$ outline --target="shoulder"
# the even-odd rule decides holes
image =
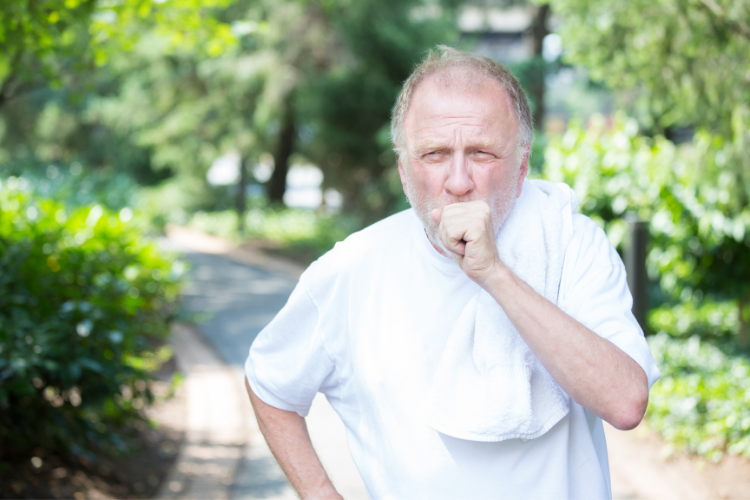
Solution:
[[[332,249],[310,265],[301,278],[309,290],[318,289],[345,276],[364,270],[371,264],[379,260],[394,247],[394,242],[404,241],[410,237],[414,218],[413,211],[409,209],[390,216],[360,231],[353,233],[344,240],[337,243]]]
[[[565,251],[559,296],[559,304],[570,313],[586,303],[590,304],[593,296],[608,296],[614,301],[620,303],[630,303],[631,299],[628,288],[626,271],[621,258],[603,230],[597,223],[584,215],[577,213],[573,215],[573,235]]]
[[[598,224],[588,217],[579,213],[573,213],[573,234],[566,250],[565,261],[565,267],[593,270],[603,267],[609,268],[622,266],[622,262],[616,250],[607,237],[605,232]]]
[[[590,218],[578,212],[579,200],[574,190],[566,184],[561,182],[555,182],[539,179],[529,179],[524,185],[524,192],[528,192],[537,204],[543,204],[547,209],[551,209],[563,215],[564,222],[570,229],[570,237],[565,246],[565,262],[564,266],[567,271],[574,267],[587,268],[598,265],[605,265],[609,266],[621,262],[619,256],[600,226]]]
[[[396,241],[402,241],[409,236],[414,215],[411,210],[405,210],[384,219],[360,231],[353,233],[344,240],[335,244],[333,249],[328,252],[315,262],[311,267],[333,267],[341,271],[349,266],[356,265],[362,262],[366,259],[386,250]]]
[[[529,191],[531,195],[537,199],[537,203],[541,202],[555,205],[558,209],[566,209],[572,212],[577,212],[579,204],[577,195],[567,184],[560,182],[555,182],[539,179],[528,179],[524,184],[524,189]]]

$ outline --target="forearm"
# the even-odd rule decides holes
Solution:
[[[266,404],[255,395],[245,379],[245,385],[261,431],[265,438],[273,454],[292,485],[302,499],[338,499],[342,498],[335,489],[313,448],[304,419],[296,413],[278,409]]]
[[[571,317],[535,291],[527,284],[504,267],[484,287],[498,302],[527,344],[560,387],[574,400],[617,428],[628,429],[635,427],[640,421],[645,411],[648,399],[648,384],[645,372],[633,359],[608,340],[601,337]]]

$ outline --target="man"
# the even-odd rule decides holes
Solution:
[[[302,276],[287,305],[255,341],[246,365],[248,391],[262,430],[276,458],[301,498],[340,498],[311,446],[303,418],[317,392],[323,392],[346,425],[350,450],[372,498],[420,499],[549,498],[609,498],[611,494],[602,419],[622,430],[637,426],[646,410],[649,388],[659,375],[639,326],[630,312],[632,302],[622,263],[602,231],[589,219],[575,212],[576,197],[567,186],[525,179],[533,133],[528,103],[516,79],[495,61],[441,46],[421,63],[405,83],[392,116],[392,136],[399,159],[399,173],[412,209],[388,218],[348,238],[316,262]]]

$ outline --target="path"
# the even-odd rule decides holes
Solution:
[[[242,386],[244,362],[253,339],[285,303],[301,272],[301,268],[249,252],[239,251],[221,240],[194,233],[172,232],[172,244],[193,250],[186,253],[193,266],[191,273],[194,281],[185,292],[187,309],[201,313],[211,310],[212,316],[199,323],[200,334],[217,351],[213,359],[209,352],[200,363],[205,381],[198,381],[194,406],[205,420],[222,419],[219,426],[238,429],[234,433],[244,444],[226,434],[214,440],[213,449],[201,441],[186,450],[194,454],[185,467],[200,470],[207,462],[213,468],[202,472],[210,478],[214,473],[214,484],[227,487],[222,494],[207,495],[212,498],[265,499],[275,500],[296,498],[260,434]],[[746,477],[747,466],[745,462],[718,467],[693,459],[678,457],[667,460],[660,451],[665,446],[642,427],[630,432],[619,432],[605,424],[610,460],[613,500],[688,500],[750,498],[750,476]],[[323,397],[318,395],[307,420],[313,442],[335,484],[347,500],[368,499],[366,491],[348,451],[343,425]],[[227,408],[239,405],[243,407],[231,410],[246,419],[244,426],[229,417],[207,412],[206,405]],[[223,385],[235,399],[218,391],[205,397],[206,376],[224,380]],[[222,362],[229,375],[206,369]],[[175,493],[171,498],[186,498]]]
[[[297,498],[269,450],[258,429],[242,387],[243,367],[250,345],[257,335],[285,304],[302,270],[300,267],[247,252],[233,252],[231,247],[216,239],[175,229],[170,232],[172,248],[184,251],[192,266],[190,276],[192,281],[183,293],[186,309],[196,315],[197,329],[224,362],[233,376],[225,385],[243,393],[241,397],[245,407],[243,411],[237,410],[246,419],[247,429],[235,431],[247,439],[232,479],[228,480],[226,466],[217,461],[211,463],[216,468],[222,468],[228,498],[285,500]],[[348,500],[364,500],[368,498],[364,485],[349,454],[343,425],[323,396],[317,395],[307,421],[312,440],[324,466],[339,490]],[[220,448],[232,457],[234,441]],[[212,361],[202,360],[204,366]],[[217,401],[216,406],[222,406],[222,401]]]

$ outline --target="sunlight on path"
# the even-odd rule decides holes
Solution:
[[[648,430],[641,426],[629,432],[618,431],[605,422],[605,431],[609,453],[613,500],[708,500],[715,497],[699,475],[675,464],[666,463],[660,458],[658,448],[647,441]]]
[[[264,265],[263,256],[238,255],[230,246],[210,237],[191,238],[190,232],[181,232],[178,239],[170,242],[175,247],[187,252],[187,259],[191,262],[190,283],[184,294],[186,308],[203,320],[196,325],[201,335],[229,365],[228,369],[232,374],[231,390],[240,391],[245,410],[221,417],[233,422],[241,414],[245,421],[245,446],[241,449],[234,448],[232,458],[236,464],[233,478],[228,486],[228,498],[285,500],[297,498],[272,455],[259,431],[243,388],[239,389],[243,376],[243,367],[250,345],[260,331],[284,305],[297,281],[293,268],[278,264]],[[365,500],[369,497],[348,451],[344,425],[322,395],[317,395],[307,421],[311,437],[325,467],[337,487],[347,500]],[[207,469],[203,472],[209,476],[213,473]],[[230,383],[220,382],[226,388]],[[225,479],[227,470],[221,472]],[[202,388],[210,391],[213,386]],[[206,414],[205,408],[198,413]]]

